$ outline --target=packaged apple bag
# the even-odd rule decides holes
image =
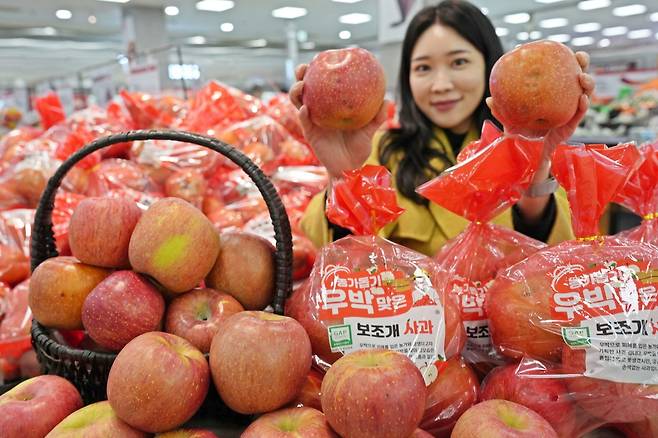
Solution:
[[[543,141],[503,135],[493,124],[488,123],[484,125],[482,138],[464,150],[466,157],[460,155],[458,164],[443,172],[440,176],[417,188],[418,193],[439,205],[471,222],[462,233],[443,246],[435,258],[442,270],[448,273],[441,287],[458,303],[467,337],[467,342],[462,354],[465,360],[472,365],[482,374],[504,361],[492,346],[489,334],[489,326],[484,304],[488,289],[499,270],[510,266],[547,245],[510,229],[488,222],[517,202],[529,185],[540,163],[543,147]]]
[[[644,219],[641,224],[633,229],[622,231],[619,235],[632,240],[637,240],[658,245],[658,141],[652,144],[648,143],[639,147],[643,160],[640,166],[633,174],[614,199],[614,202],[619,203]]]
[[[553,174],[566,190],[570,204],[574,233],[578,238],[537,252],[499,274],[489,290],[485,307],[489,317],[492,340],[502,353],[513,358],[527,356],[559,365],[570,394],[582,409],[605,422],[637,422],[654,415],[658,410],[658,292],[658,249],[653,245],[616,236],[606,237],[598,235],[598,221],[606,206],[614,197],[640,163],[640,153],[632,143],[609,148],[598,145],[586,146],[559,145],[553,157]]]
[[[343,178],[334,184],[327,203],[327,216],[333,223],[350,229],[354,234],[327,245],[320,250],[308,280],[287,301],[286,312],[304,326],[311,340],[317,366],[325,369],[345,353],[370,348],[387,348],[404,353],[417,365],[429,385],[437,378],[438,370],[447,359],[458,354],[464,346],[465,336],[456,304],[442,294],[436,286],[444,274],[431,258],[377,236],[379,230],[396,219],[402,212],[397,204],[395,191],[390,187],[390,173],[382,166],[366,166],[361,169],[346,172]]]

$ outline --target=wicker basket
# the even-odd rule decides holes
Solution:
[[[244,170],[257,186],[267,205],[274,229],[276,242],[275,265],[275,291],[272,305],[275,313],[282,314],[285,300],[292,289],[292,239],[289,221],[284,207],[272,183],[254,163],[238,150],[216,139],[192,133],[179,131],[146,130],[142,131],[131,131],[98,139],[79,150],[67,159],[49,180],[36,211],[31,244],[31,270],[49,258],[58,256],[52,228],[52,214],[56,192],[67,172],[77,163],[89,154],[101,149],[118,143],[145,140],[169,140],[191,143],[209,148],[223,155]],[[34,320],[31,329],[32,341],[39,361],[45,373],[59,375],[71,381],[79,390],[85,403],[89,403],[105,399],[107,378],[116,354],[72,348],[57,341],[50,330]]]

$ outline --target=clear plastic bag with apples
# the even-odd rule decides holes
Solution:
[[[186,113],[187,103],[173,96],[155,96],[145,93],[122,90],[120,95],[127,110],[130,116],[132,126],[136,129],[170,128],[177,125]]]
[[[292,102],[288,94],[280,93],[275,96],[268,101],[265,111],[267,115],[268,115],[279,123],[298,141],[305,142],[305,139],[299,118],[297,109]]]
[[[354,234],[327,245],[321,249],[309,278],[290,298],[286,306],[286,313],[299,321],[306,329],[311,339],[316,365],[325,369],[345,353],[367,348],[383,347],[403,352],[417,364],[428,384],[436,379],[439,367],[447,359],[459,354],[466,340],[457,306],[436,287],[442,274],[431,258],[376,236],[378,230],[394,221],[403,211],[397,205],[395,191],[390,188],[390,173],[382,166],[365,166],[364,168],[346,173],[342,179],[334,184],[328,202],[327,214],[333,223],[350,228]]]
[[[0,282],[0,385],[2,380],[9,381],[19,378],[24,374],[21,370],[23,363],[27,361],[26,355],[31,349],[30,333],[32,314],[28,305],[29,283],[29,278],[12,288]]]
[[[466,345],[462,354],[467,362],[473,366],[483,375],[494,366],[504,363],[504,359],[493,348],[489,334],[489,327],[484,305],[488,289],[498,271],[519,261],[547,245],[512,230],[488,222],[517,202],[529,185],[540,163],[544,141],[504,135],[488,121],[484,126],[481,140],[469,145],[458,158],[458,164],[444,171],[441,175],[418,188],[418,193],[444,208],[470,221],[465,230],[441,248],[435,259],[442,270],[448,273],[440,287],[458,303],[467,337]]]
[[[581,410],[605,423],[642,421],[658,412],[658,363],[653,359],[658,348],[658,308],[658,249],[652,245],[615,236],[603,237],[598,235],[598,221],[606,206],[614,197],[640,163],[640,154],[633,143],[610,148],[599,145],[583,146],[558,145],[553,161],[553,173],[567,192],[571,207],[573,228],[577,238],[537,252],[501,273],[490,288],[486,303],[493,343],[506,356],[517,359],[525,356],[551,364],[565,384],[570,395]]]
[[[224,141],[239,149],[263,169],[266,173],[270,174],[279,166],[296,166],[317,164],[317,160],[309,147],[291,135],[283,126],[268,115],[254,117],[245,121],[234,124],[221,131],[217,136]]]
[[[658,141],[641,145],[639,149],[642,156],[642,163],[615,197],[614,202],[619,203],[641,217],[643,221],[639,226],[632,229],[623,231],[618,235],[629,239],[658,244]]]

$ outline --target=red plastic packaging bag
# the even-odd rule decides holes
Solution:
[[[459,164],[443,172],[440,176],[418,188],[416,192],[471,222],[464,231],[441,248],[435,259],[443,271],[449,273],[441,287],[458,302],[467,336],[466,346],[462,354],[465,360],[482,374],[505,361],[492,347],[484,304],[487,291],[498,271],[519,261],[547,245],[512,230],[487,222],[517,202],[530,183],[540,163],[543,146],[542,140],[530,140],[519,137],[504,136],[498,130],[495,136],[491,132],[493,125],[486,123],[483,132],[483,139],[465,149],[468,158],[461,157]]]
[[[382,166],[366,166],[361,169],[349,172],[335,184],[329,197],[327,213],[332,222],[351,229],[355,234],[329,244],[321,249],[309,278],[287,302],[286,313],[299,321],[305,328],[310,337],[317,366],[326,368],[345,353],[366,348],[384,347],[400,351],[408,355],[420,369],[428,384],[436,379],[439,367],[445,360],[458,354],[463,346],[465,338],[458,310],[455,304],[437,291],[436,287],[442,274],[431,258],[376,236],[379,229],[397,218],[402,211],[397,205],[395,192],[390,187],[390,173]]]
[[[524,355],[558,365],[571,396],[584,411],[604,422],[635,422],[644,420],[658,412],[658,365],[652,358],[658,348],[658,249],[652,245],[622,238],[597,236],[600,215],[640,163],[640,153],[632,143],[608,149],[600,145],[584,146],[559,146],[554,156],[553,173],[566,190],[570,203],[574,231],[578,239],[536,252],[499,275],[490,289],[486,302],[493,343],[507,356],[519,358]]]
[[[171,128],[178,124],[185,113],[185,103],[178,99],[172,96],[157,97],[145,93],[122,90],[120,95],[129,114],[135,129]]]
[[[298,111],[290,99],[289,95],[285,93],[279,93],[268,101],[266,109],[266,114],[279,123],[296,139],[302,142],[306,142],[298,115]]]
[[[642,145],[639,149],[643,159],[642,163],[617,195],[613,201],[626,207],[644,219],[638,227],[618,233],[621,236],[633,240],[637,240],[654,244],[658,244],[658,141],[654,143]]]
[[[66,116],[60,100],[58,96],[55,92],[48,92],[50,93],[35,98],[33,104],[41,119],[42,128],[47,129],[65,120]]]
[[[263,105],[261,101],[234,88],[215,81],[211,81],[200,89],[190,101],[188,113],[181,123],[182,129],[209,135],[213,135],[220,132],[227,126],[233,123],[251,118],[263,112]]]

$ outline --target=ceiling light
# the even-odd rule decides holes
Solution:
[[[578,37],[571,40],[571,44],[575,46],[585,46],[594,44],[595,40],[593,37],[589,36],[586,36],[582,37]]]
[[[179,8],[175,6],[168,6],[164,8],[164,10],[165,14],[169,16],[175,16],[179,14]]]
[[[608,37],[613,36],[617,36],[626,34],[628,31],[627,27],[623,26],[616,26],[614,27],[606,28],[601,31],[603,35]]]
[[[363,13],[352,13],[344,15],[339,17],[339,22],[343,24],[362,24],[371,21],[372,17],[371,15]]]
[[[131,0],[97,0],[99,1],[113,3],[126,3],[130,1]]]
[[[658,12],[654,13],[652,13],[649,18],[650,18],[650,20],[654,22],[658,22]]]
[[[608,7],[612,4],[610,0],[585,0],[578,3],[578,8],[581,10],[591,10]]]
[[[512,14],[504,16],[504,21],[511,24],[520,24],[528,22],[530,19],[530,15],[527,13],[515,13],[517,14]]]
[[[345,40],[351,38],[351,32],[347,30],[341,30],[338,35],[340,39]]]
[[[72,18],[72,13],[70,10],[64,9],[60,9],[56,11],[55,14],[58,19],[67,20],[71,18]]]
[[[548,36],[548,39],[554,41],[564,43],[568,42],[571,38],[569,34],[554,34],[556,35],[552,35]]]
[[[630,39],[639,39],[651,37],[652,33],[651,29],[639,29],[637,30],[633,30],[628,32],[627,37]]]
[[[485,7],[481,7],[480,10],[483,13],[481,14],[488,15],[489,13],[489,9]]]
[[[223,32],[230,32],[234,30],[234,26],[233,24],[229,22],[225,22],[220,25],[220,30]]]
[[[610,46],[611,43],[609,39],[605,38],[600,40],[599,39],[598,46],[604,48]]]
[[[633,5],[622,6],[614,8],[612,12],[614,16],[622,17],[636,15],[645,13],[647,10],[647,6],[640,4],[631,4]]]
[[[93,15],[90,15],[88,18],[88,22],[91,24],[96,24],[97,22],[97,17]]]
[[[540,21],[539,25],[543,28],[557,28],[565,26],[568,24],[568,20],[565,18],[548,18],[550,19],[545,19]]]
[[[197,35],[199,36],[194,36],[187,39],[187,41],[191,44],[205,44],[206,42],[206,38],[203,36]]]
[[[542,37],[542,33],[539,31],[531,31],[529,35],[530,39],[539,39]]]
[[[234,2],[230,0],[201,0],[196,3],[196,8],[197,10],[217,12],[222,12],[234,8]]]
[[[520,41],[525,41],[529,39],[529,33],[527,32],[520,32],[516,34],[516,39]]]
[[[601,23],[591,22],[589,23],[581,23],[574,26],[574,31],[580,33],[592,32],[597,31],[601,29]]]
[[[505,36],[509,34],[509,29],[502,27],[498,27],[497,26],[496,31],[497,36],[501,36],[499,37]]]
[[[296,35],[297,39],[297,41],[302,42],[306,42],[308,39],[308,32],[304,30],[298,30]]]
[[[534,0],[538,3],[547,4],[556,3],[564,0]]]
[[[257,39],[249,41],[245,44],[249,47],[255,48],[259,48],[267,46],[267,40],[262,38],[258,39]]]
[[[342,3],[346,3],[351,4],[356,3],[363,0],[332,0],[335,2]]]
[[[307,9],[298,7],[293,7],[288,6],[284,7],[278,8],[272,11],[272,16],[276,18],[289,19],[294,19],[305,16],[307,13]]]
[[[305,50],[311,50],[315,49],[315,43],[311,41],[307,41],[300,44],[300,47]]]

